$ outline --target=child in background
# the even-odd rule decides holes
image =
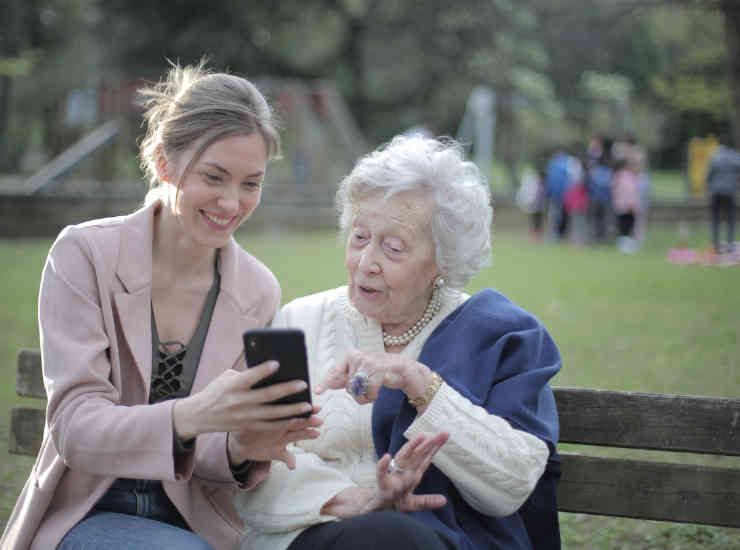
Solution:
[[[617,248],[624,253],[635,253],[639,246],[634,235],[635,218],[640,207],[640,201],[638,185],[638,179],[634,164],[630,163],[628,159],[624,158],[615,161],[615,172],[612,183],[612,200],[617,223]]]
[[[542,239],[545,205],[545,173],[543,168],[539,167],[537,171],[529,170],[525,171],[522,177],[522,181],[516,195],[515,199],[518,207],[526,214],[528,214],[530,223],[529,234],[531,240],[538,241]]]
[[[569,165],[569,178],[572,182],[569,186],[564,197],[564,208],[571,221],[570,241],[573,246],[581,246],[585,244],[587,236],[587,228],[586,217],[589,205],[589,201],[588,192],[584,176],[584,171],[580,160],[572,156]]]

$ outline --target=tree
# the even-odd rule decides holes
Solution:
[[[39,133],[47,154],[56,154],[70,143],[63,135],[68,131],[60,117],[59,104],[69,90],[86,86],[95,78],[95,48],[90,46],[88,29],[94,0],[9,0],[0,4],[0,16],[3,26],[0,39],[0,170],[18,170],[23,155],[28,149],[35,133]]]
[[[724,24],[725,38],[728,50],[729,80],[730,87],[732,94],[732,130],[735,147],[740,146],[740,3],[734,0],[722,0],[720,3],[721,9],[724,16]]]

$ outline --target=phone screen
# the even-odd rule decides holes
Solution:
[[[275,404],[287,404],[305,402],[312,402],[311,397],[307,358],[304,335],[303,331],[299,329],[289,329],[267,328],[246,331],[243,336],[246,362],[248,367],[256,366],[268,360],[276,360],[280,366],[276,372],[255,384],[253,388],[260,388],[272,384],[295,380],[303,380],[308,384],[308,388],[304,391],[289,395],[273,402]],[[305,418],[310,416],[310,412],[295,416]]]

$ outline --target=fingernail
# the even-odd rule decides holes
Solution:
[[[278,370],[279,366],[279,364],[278,362],[274,360],[270,360],[269,363],[269,368],[271,371],[275,371]]]
[[[297,391],[301,391],[307,388],[307,385],[305,381],[299,381],[295,383],[295,387]]]
[[[313,410],[313,406],[310,404],[306,404],[302,407],[302,411],[305,412],[309,412]]]

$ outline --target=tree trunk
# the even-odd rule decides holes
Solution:
[[[724,17],[725,37],[728,51],[729,71],[728,69],[732,106],[731,121],[732,135],[735,147],[740,147],[740,2],[737,0],[721,0],[721,7]]]
[[[517,167],[517,149],[519,144],[517,138],[518,132],[513,94],[509,89],[499,93],[498,110],[498,119],[496,133],[500,138],[496,140],[496,147],[507,172],[509,183],[509,189],[512,196],[516,193],[519,183],[519,179]]]
[[[8,148],[9,136],[10,102],[11,86],[12,82],[10,76],[4,75],[0,75],[0,170],[6,170],[9,168],[10,160]]]

